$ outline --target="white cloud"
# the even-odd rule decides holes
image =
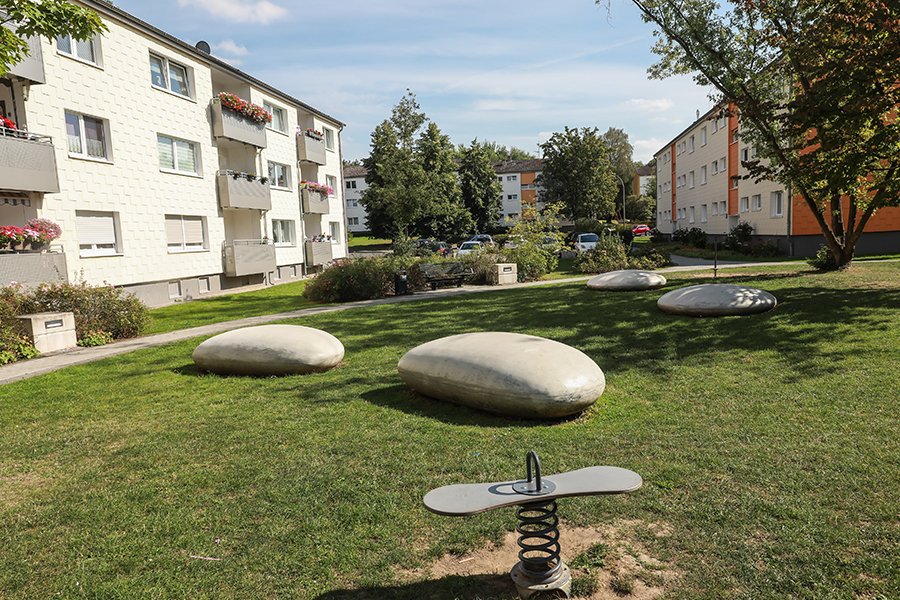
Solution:
[[[632,99],[625,103],[628,107],[646,111],[662,111],[667,110],[675,106],[675,104],[672,100],[665,98],[661,98],[659,99]]]
[[[242,0],[177,0],[180,6],[194,5],[206,10],[214,16],[222,18],[229,21],[267,24],[275,20],[285,18],[288,14],[288,10],[267,0],[246,1]]]
[[[242,45],[239,45],[231,39],[225,39],[217,44],[212,44],[212,49],[219,53],[223,53],[228,55],[241,56],[247,55],[248,51],[246,47]]]

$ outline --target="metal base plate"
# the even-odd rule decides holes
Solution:
[[[550,582],[540,582],[536,581],[526,572],[521,567],[522,563],[518,562],[512,569],[510,573],[519,595],[524,600],[537,593],[557,592],[567,598],[569,598],[571,593],[571,573],[569,567],[562,562],[560,571],[556,574],[556,578]]]

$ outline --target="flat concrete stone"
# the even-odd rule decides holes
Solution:
[[[596,275],[587,281],[586,285],[589,289],[598,290],[621,291],[657,289],[665,286],[667,282],[666,278],[660,274],[654,272],[641,270],[620,270]]]
[[[658,307],[665,312],[693,316],[721,316],[744,315],[764,312],[775,308],[777,301],[773,295],[765,291],[746,286],[726,284],[702,284],[674,290],[663,295],[658,301]]]
[[[309,327],[283,324],[272,324],[239,329],[219,334],[203,342],[193,351],[192,358],[197,366],[208,371],[223,375],[238,375],[275,376],[327,371],[337,365],[344,357],[344,348],[340,341],[329,333]]]
[[[398,369],[401,378],[411,387],[427,396],[502,415],[531,418],[556,418],[578,413],[593,404],[605,389],[605,375],[595,362],[579,350],[558,342],[534,336],[501,332],[478,332],[451,336],[431,341],[412,349],[399,360]]]

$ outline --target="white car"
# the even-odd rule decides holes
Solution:
[[[483,244],[479,241],[474,241],[470,240],[461,243],[456,253],[457,256],[462,256],[479,252],[483,248]]]
[[[574,236],[573,245],[577,252],[582,253],[595,248],[599,240],[597,234],[591,233],[581,233]]]

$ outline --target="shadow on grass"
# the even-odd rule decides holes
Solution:
[[[515,589],[509,575],[497,575],[447,576],[439,579],[400,585],[379,587],[371,587],[354,590],[335,590],[316,596],[314,600],[383,600],[387,599],[406,600],[497,600],[517,597]]]

